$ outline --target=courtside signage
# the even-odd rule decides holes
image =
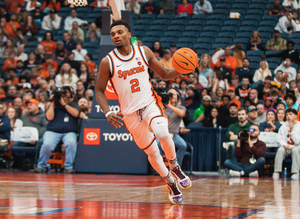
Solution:
[[[84,145],[100,145],[100,128],[84,128]]]

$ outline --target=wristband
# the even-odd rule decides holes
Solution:
[[[110,111],[106,113],[105,116],[106,117],[108,117],[109,114],[110,116],[110,114],[115,112],[112,111]]]
[[[63,107],[65,108],[67,104],[67,102]]]

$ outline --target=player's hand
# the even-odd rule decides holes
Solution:
[[[108,122],[115,128],[121,128],[122,125],[123,127],[123,124],[119,121],[123,121],[123,119],[119,116],[117,115],[121,115],[121,113],[115,114],[116,113],[112,113],[108,115],[107,118]]]

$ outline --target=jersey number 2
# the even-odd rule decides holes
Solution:
[[[133,93],[140,91],[139,83],[138,79],[133,79],[130,81],[131,87],[132,94]]]

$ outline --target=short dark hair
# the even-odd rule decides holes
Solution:
[[[289,44],[292,44],[294,47],[294,42],[290,40],[290,41],[287,42],[287,46]],[[290,13],[291,13],[291,12],[290,11]]]
[[[269,80],[273,81],[273,80],[272,76],[268,75],[266,78],[265,76],[265,80]]]
[[[298,115],[296,110],[294,109],[288,109],[285,111],[285,115],[288,113],[292,113],[296,115]]]
[[[125,21],[121,20],[117,20],[115,21],[111,24],[110,28],[111,30],[114,26],[123,25],[127,28],[130,33],[131,31],[131,29],[129,23]]]
[[[242,107],[238,109],[238,112],[243,111],[245,111],[247,115],[247,112],[245,108]]]
[[[228,98],[230,102],[231,100],[231,99],[229,95],[224,95],[220,98],[223,100],[224,98]]]
[[[287,98],[291,98],[295,104],[296,100],[296,97],[294,95],[288,94],[287,96],[286,94],[285,100],[286,102]]]
[[[232,107],[233,106],[237,108],[238,107],[235,103],[231,103],[228,108]]]
[[[249,60],[247,61],[251,62],[249,58],[246,57],[242,60],[244,61],[245,60]]]
[[[251,124],[250,127],[252,126],[256,126],[260,132],[260,129],[258,125],[256,124]]]
[[[285,108],[286,106],[286,104],[285,103],[280,101],[280,102],[277,103],[277,108],[278,106],[279,105],[284,105]]]
[[[271,92],[270,90],[269,96],[278,96],[278,91],[276,90],[272,90]]]

